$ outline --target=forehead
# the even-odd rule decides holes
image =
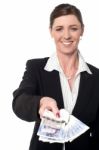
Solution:
[[[78,19],[75,15],[64,15],[66,16],[61,16],[57,18],[55,18],[53,25],[54,26],[61,26],[68,25],[66,26],[75,25],[80,26],[81,24]]]

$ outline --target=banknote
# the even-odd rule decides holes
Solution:
[[[57,139],[57,136],[59,140],[64,139],[64,136],[66,135],[64,135],[65,121],[62,120],[62,121],[55,120],[48,117],[43,117],[38,131],[37,135],[41,136],[45,138],[53,139]]]
[[[40,124],[37,134],[39,136],[39,140],[44,141],[42,142],[56,143],[54,142],[58,143],[62,143],[70,141],[71,142],[85,132],[89,129],[89,127],[81,121],[72,115],[69,114],[65,109],[61,109],[60,112],[60,117],[58,118],[50,111],[47,110],[45,111]]]

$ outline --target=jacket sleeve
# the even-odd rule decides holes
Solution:
[[[37,70],[40,69],[36,66],[35,61],[36,60],[29,60],[26,65],[26,69],[24,73],[23,78],[20,84],[18,89],[13,92],[13,100],[12,107],[15,114],[20,118],[26,121],[36,121],[40,119],[39,116],[38,112],[40,99],[43,97],[39,94],[39,88],[37,78],[38,75]]]

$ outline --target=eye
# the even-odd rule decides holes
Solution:
[[[73,31],[77,31],[79,29],[76,27],[72,27],[71,30]]]
[[[56,28],[56,31],[62,31],[64,29],[62,28]]]

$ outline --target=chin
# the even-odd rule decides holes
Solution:
[[[72,55],[76,53],[77,51],[78,50],[74,50],[70,51],[64,51],[63,53],[66,55]]]

